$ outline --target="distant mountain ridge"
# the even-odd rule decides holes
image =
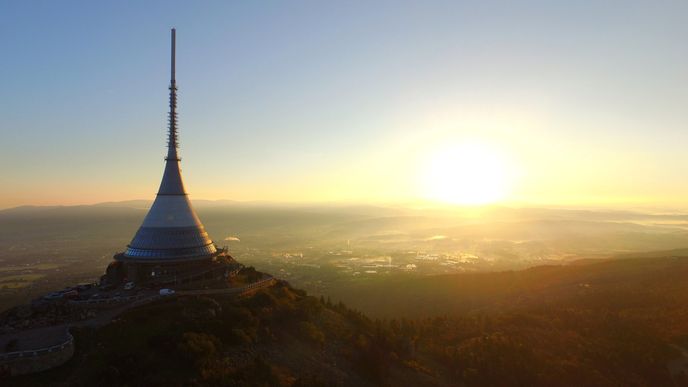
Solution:
[[[646,212],[634,210],[618,210],[534,207],[512,207],[497,205],[481,207],[440,206],[436,205],[424,207],[420,206],[392,204],[387,205],[338,202],[308,203],[299,203],[268,201],[242,201],[223,199],[216,200],[200,199],[192,199],[192,204],[196,207],[229,207],[315,209],[383,209],[399,213],[423,213],[435,215],[440,214],[475,217],[477,213],[482,217],[498,216],[503,219],[522,218],[544,218],[556,220],[583,219],[589,220],[626,221],[640,218],[645,219],[684,221],[688,222],[688,213],[682,212]],[[48,210],[62,209],[66,211],[70,209],[105,208],[124,208],[149,209],[154,200],[137,199],[135,200],[114,201],[91,204],[67,205],[24,205],[0,210],[0,214],[13,213],[32,213]]]

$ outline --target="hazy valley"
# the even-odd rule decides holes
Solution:
[[[375,299],[384,304],[386,284],[408,281],[421,283],[425,276],[523,269],[540,265],[568,263],[579,259],[600,259],[647,251],[679,249],[688,245],[688,214],[650,214],[638,212],[543,209],[515,209],[503,207],[489,207],[480,211],[445,208],[416,209],[400,207],[352,206],[286,206],[225,202],[197,201],[196,207],[208,230],[218,245],[228,245],[232,255],[241,262],[286,280],[311,294],[328,296],[371,314],[388,314],[370,303]],[[73,283],[92,282],[100,276],[114,254],[125,247],[145,214],[149,202],[133,201],[89,206],[59,207],[23,207],[0,211],[0,308],[5,308]],[[360,289],[375,289],[372,298]]]

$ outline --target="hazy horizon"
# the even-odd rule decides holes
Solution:
[[[225,205],[229,204],[242,206],[243,205],[271,207],[344,207],[348,206],[395,207],[414,209],[437,209],[477,211],[494,208],[525,209],[540,209],[604,211],[639,212],[677,214],[688,212],[688,204],[684,206],[663,205],[659,203],[632,204],[622,203],[594,204],[570,204],[514,202],[499,202],[487,204],[471,205],[453,204],[421,199],[401,201],[362,201],[346,200],[298,201],[260,200],[210,199],[190,197],[191,202],[195,205]],[[29,207],[69,207],[115,205],[120,204],[126,205],[135,202],[144,202],[148,205],[152,204],[155,199],[154,195],[147,199],[142,198],[107,201],[100,201],[76,203],[45,203],[37,204],[33,203],[21,204],[4,207],[0,206],[0,211]]]

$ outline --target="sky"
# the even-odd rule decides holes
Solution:
[[[170,1],[4,1],[0,2],[0,208],[26,205],[83,204],[154,197],[163,170],[169,74],[169,28],[177,27],[177,81],[179,89],[180,142],[184,179],[192,198],[290,202],[411,202],[419,200],[458,202],[478,196],[509,204],[688,207],[688,44],[687,1],[254,1],[180,2]]]

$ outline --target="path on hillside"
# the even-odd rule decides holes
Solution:
[[[240,296],[257,291],[264,288],[271,286],[276,283],[276,279],[270,275],[269,277],[239,288],[217,289],[205,289],[199,290],[177,291],[174,295],[166,296],[162,296],[157,293],[155,294],[122,306],[118,308],[107,310],[99,314],[97,317],[87,320],[71,323],[69,327],[96,327],[104,325],[110,322],[114,318],[125,311],[131,309],[144,305],[163,298],[181,296],[206,295],[233,295]]]
[[[102,310],[96,317],[86,320],[72,322],[10,333],[0,336],[0,343],[6,343],[11,340],[17,338],[32,338],[30,341],[31,347],[42,348],[50,345],[54,340],[55,332],[67,332],[71,328],[81,328],[85,327],[96,328],[107,324],[124,311],[138,307],[166,297],[204,295],[232,295],[240,297],[274,285],[277,281],[274,277],[269,276],[258,281],[239,288],[217,289],[211,289],[179,291],[170,296],[162,296],[157,293],[133,302],[115,308]],[[4,352],[4,344],[0,349],[0,355]],[[21,348],[24,349],[34,349],[32,348]]]

